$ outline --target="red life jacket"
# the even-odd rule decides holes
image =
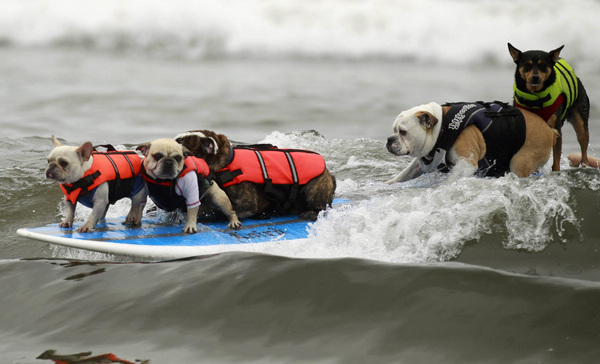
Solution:
[[[207,164],[203,159],[191,156],[188,156],[184,161],[184,167],[177,177],[173,179],[156,179],[150,176],[142,165],[141,175],[147,183],[149,195],[155,204],[161,209],[167,211],[173,211],[179,208],[186,211],[186,204],[185,197],[177,194],[175,190],[178,179],[193,171],[196,173],[198,179],[199,197],[203,195],[206,189],[203,179],[211,173]]]
[[[260,184],[264,184],[268,181],[273,184],[293,184],[304,185],[324,172],[326,167],[324,158],[316,152],[306,150],[288,149],[250,149],[242,147],[235,147],[232,161],[221,170],[215,173],[224,187],[247,181]]]
[[[297,195],[301,188],[313,179],[324,173],[326,166],[324,158],[318,153],[306,150],[270,148],[253,148],[238,146],[233,148],[233,155],[231,163],[215,174],[217,183],[222,187],[226,187],[243,182],[250,182],[263,185],[266,197],[274,201],[284,210],[296,200]]]
[[[141,158],[135,151],[114,151],[100,152],[94,151],[92,154],[93,160],[92,165],[89,170],[85,172],[83,178],[72,184],[60,184],[60,188],[65,195],[67,200],[74,204],[78,201],[88,207],[94,207],[91,199],[96,188],[104,182],[109,182],[109,201],[111,205],[121,198],[133,196],[143,188],[143,180],[138,179],[141,168]]]

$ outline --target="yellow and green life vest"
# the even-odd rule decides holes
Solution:
[[[556,76],[555,82],[544,90],[536,93],[531,93],[518,89],[515,81],[513,86],[515,102],[516,106],[528,109],[534,112],[538,110],[553,106],[559,96],[563,93],[565,100],[565,104],[560,117],[560,121],[564,120],[568,110],[573,104],[577,98],[579,91],[577,77],[572,67],[563,59],[559,59],[554,65],[554,69]]]

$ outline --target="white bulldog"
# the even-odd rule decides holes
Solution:
[[[498,176],[510,171],[521,177],[527,177],[536,169],[541,168],[548,161],[552,147],[556,141],[558,133],[552,129],[537,115],[502,103],[461,103],[444,105],[431,102],[424,105],[417,106],[400,113],[393,123],[394,134],[388,138],[386,146],[389,152],[398,156],[409,155],[416,158],[407,167],[386,183],[401,182],[416,178],[423,174],[438,170],[441,166],[450,168],[462,158],[475,167],[486,162],[491,172],[483,174]],[[498,116],[488,117],[491,110],[483,106],[495,105],[492,114],[499,110]],[[489,152],[488,144],[495,149],[507,143],[505,150]],[[440,146],[438,140],[445,132],[446,147]],[[472,124],[467,124],[475,119],[482,121]],[[516,130],[522,134],[511,134]],[[447,138],[454,132],[454,138]],[[499,154],[501,158],[491,159]],[[453,112],[448,114],[454,104]]]

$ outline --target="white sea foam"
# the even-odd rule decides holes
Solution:
[[[192,58],[243,56],[274,57],[321,57],[350,58],[379,57],[464,64],[484,62],[511,63],[505,43],[510,42],[522,49],[552,49],[566,43],[564,53],[571,60],[594,62],[599,58],[595,35],[600,33],[600,24],[596,18],[600,11],[600,3],[592,0],[522,0],[518,1],[410,0],[395,1],[339,0],[312,1],[298,0],[281,1],[269,0],[176,0],[167,2],[140,0],[43,0],[35,1],[5,0],[0,3],[0,43],[17,46],[46,46],[65,45],[104,50],[143,52],[160,56]]]
[[[513,176],[497,179],[466,177],[445,181],[427,189],[411,188],[392,189],[386,194],[379,194],[371,199],[348,204],[328,211],[311,227],[311,244],[303,251],[296,249],[293,253],[298,256],[315,257],[337,257],[348,256],[392,262],[425,262],[446,261],[459,255],[467,241],[478,241],[483,235],[492,234],[506,235],[503,242],[506,249],[519,249],[529,251],[541,251],[550,243],[559,241],[567,226],[579,226],[572,206],[568,179],[556,176],[524,179]]]

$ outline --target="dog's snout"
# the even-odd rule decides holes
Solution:
[[[532,83],[539,83],[541,79],[540,75],[536,73],[534,73],[531,78]]]
[[[386,148],[389,152],[393,153],[394,149],[394,145],[395,145],[397,141],[397,137],[395,136],[389,136],[387,140]]]

